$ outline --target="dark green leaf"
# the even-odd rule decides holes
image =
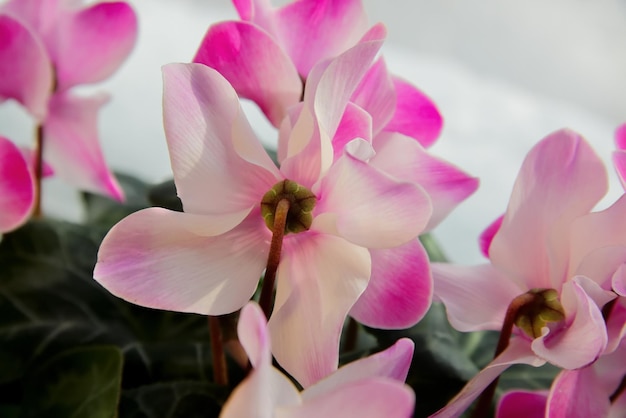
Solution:
[[[151,187],[148,196],[152,205],[169,209],[175,211],[182,212],[183,210],[182,202],[178,196],[175,184],[173,180],[169,180]]]

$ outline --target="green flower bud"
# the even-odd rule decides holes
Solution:
[[[316,197],[311,191],[295,182],[290,180],[283,180],[272,187],[263,197],[261,203],[261,213],[269,229],[273,231],[276,208],[281,200],[286,199],[289,203],[289,209],[285,226],[285,234],[290,232],[295,233],[306,231],[310,228],[313,220],[312,212],[316,203]]]

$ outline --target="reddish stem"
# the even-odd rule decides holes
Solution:
[[[34,164],[35,186],[35,190],[33,214],[33,218],[40,218],[42,215],[41,205],[42,193],[43,161],[43,149],[44,145],[43,140],[43,126],[38,124],[36,131],[35,160]]]
[[[223,345],[223,340],[219,317],[215,316],[208,316],[211,349],[213,368],[213,372],[214,382],[219,385],[224,386],[228,385],[228,378],[227,367]]]

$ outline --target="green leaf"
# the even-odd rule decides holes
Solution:
[[[182,202],[178,196],[174,180],[169,180],[151,187],[148,193],[148,198],[152,205],[161,207],[175,211],[182,212],[183,210]]]
[[[122,372],[122,352],[115,346],[101,346],[69,349],[59,354],[28,376],[23,406],[22,416],[26,418],[30,417],[89,418],[111,418],[116,416],[117,407],[120,394],[120,388]]]
[[[429,259],[432,262],[449,262],[445,254],[439,244],[433,236],[429,233],[419,236],[420,241],[428,253]]]

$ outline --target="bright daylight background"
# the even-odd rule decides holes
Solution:
[[[562,127],[569,127],[583,134],[608,163],[613,146],[613,131],[618,124],[626,121],[626,0],[531,0],[517,1],[485,0],[364,0],[371,22],[384,21],[390,34],[383,50],[391,70],[416,84],[437,103],[445,119],[444,131],[432,152],[448,159],[482,180],[479,191],[455,211],[435,232],[448,256],[455,262],[472,263],[482,261],[475,241],[482,229],[504,210],[515,176],[524,156],[533,144],[549,133]],[[162,181],[171,175],[161,119],[161,64],[190,61],[208,26],[213,22],[237,17],[229,0],[131,0],[140,18],[140,36],[134,53],[113,78],[92,90],[107,90],[113,97],[101,114],[101,138],[109,163],[117,170],[134,174],[148,181]],[[81,215],[74,190],[55,180],[47,180],[43,208],[51,215],[77,219]],[[0,133],[27,145],[33,141],[34,128],[28,116],[14,105],[0,105]],[[253,125],[265,141],[271,144],[275,137],[273,130],[250,105]],[[602,207],[622,192],[611,169],[611,192]]]

